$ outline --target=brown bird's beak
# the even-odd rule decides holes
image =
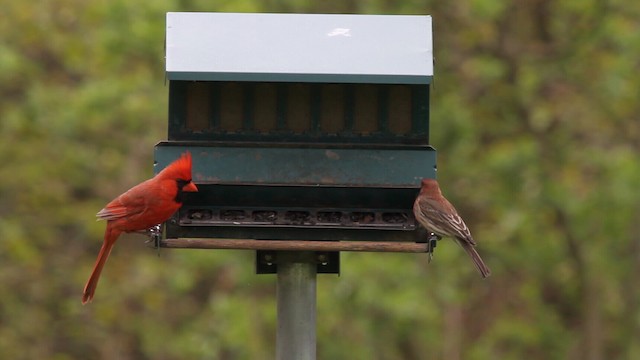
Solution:
[[[182,189],[182,191],[187,192],[198,192],[198,188],[196,186],[193,182],[188,182]]]

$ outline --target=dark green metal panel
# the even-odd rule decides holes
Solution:
[[[193,178],[196,183],[203,184],[312,185],[376,187],[417,188],[422,178],[435,178],[436,165],[435,152],[431,147],[417,147],[398,149],[370,148],[308,148],[248,146],[200,146],[193,144],[177,146],[173,143],[160,143],[156,148],[156,160],[159,166],[163,167],[186,150],[190,151],[193,158]]]
[[[244,81],[249,82],[253,81],[278,82],[290,82],[329,83],[345,82],[346,83],[373,83],[396,84],[427,84],[431,83],[431,77],[420,77],[405,75],[364,75],[326,74],[303,74],[305,75],[289,74],[257,73],[208,73],[204,74],[197,72],[173,72],[167,75],[172,80],[203,81]]]
[[[308,94],[298,104],[294,98],[296,83],[224,82],[205,82],[171,81],[169,87],[169,115],[168,140],[185,141],[282,142],[335,143],[429,145],[429,85],[399,85],[377,84],[371,98],[355,95],[369,85],[355,84],[308,84]],[[235,120],[239,129],[231,130],[222,125],[222,119],[230,115],[224,111],[221,97],[228,85],[236,85],[242,93],[226,101],[226,105],[233,104],[242,112],[241,118]],[[339,108],[338,115],[326,114],[326,102],[332,100],[323,98],[323,86],[332,86],[341,91],[340,96],[333,98]],[[259,100],[256,88],[262,85],[273,86],[273,100],[272,107],[256,109],[256,104]],[[198,84],[201,97],[207,99],[189,108],[189,95],[194,96],[189,88]],[[275,117],[273,128],[269,130],[258,129],[255,124],[265,117]],[[307,112],[309,117],[296,117],[287,110],[294,104]],[[197,116],[205,117],[206,121],[193,130],[190,126],[190,121]],[[373,132],[355,129],[355,122],[372,124]],[[340,127],[331,131],[322,128],[331,120],[343,123]],[[292,130],[292,124],[309,123],[308,129],[298,132]],[[404,99],[390,97],[392,90],[403,90],[406,94]],[[407,128],[401,133],[393,132],[393,124],[406,123]],[[371,115],[357,112],[364,107],[369,108]],[[398,109],[397,100],[404,101],[404,109]]]

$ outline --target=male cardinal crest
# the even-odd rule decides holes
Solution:
[[[101,272],[113,246],[121,233],[146,230],[169,219],[182,205],[184,192],[198,192],[197,188],[192,181],[192,161],[190,152],[186,152],[179,158],[165,168],[154,177],[132,188],[109,203],[102,210],[97,213],[98,220],[107,220],[107,224],[104,237],[104,241],[90,277],[85,286],[82,298],[82,304],[92,301]]]
[[[442,194],[437,181],[433,179],[423,179],[421,190],[414,203],[413,212],[417,221],[429,231],[441,237],[452,237],[467,253],[470,256],[478,270],[484,278],[488,277],[491,273],[490,269],[487,267],[475,249],[476,243],[472,237],[468,228],[453,206]]]

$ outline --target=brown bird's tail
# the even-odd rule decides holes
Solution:
[[[491,275],[491,271],[486,265],[476,250],[474,246],[463,240],[456,239],[457,241],[471,258],[479,272],[480,272],[483,278],[485,278]]]
[[[82,299],[82,304],[85,304],[91,301],[94,296],[95,291],[97,287],[98,281],[104,266],[116,241],[121,233],[121,230],[113,230],[108,223],[105,232],[105,238],[92,272],[84,288]]]

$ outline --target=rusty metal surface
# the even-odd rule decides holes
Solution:
[[[375,241],[316,241],[294,240],[263,240],[241,239],[212,239],[190,238],[178,238],[174,239],[165,239],[160,241],[160,247],[170,248],[197,249],[233,249],[256,250],[293,251],[345,251],[368,252],[391,252],[414,253],[426,253],[428,250],[428,243],[389,242]]]

